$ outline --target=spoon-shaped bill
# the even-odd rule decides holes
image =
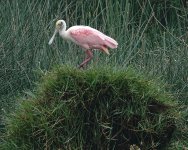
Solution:
[[[49,40],[48,44],[51,45],[54,39],[57,32],[57,29],[55,29],[54,33],[50,40]]]

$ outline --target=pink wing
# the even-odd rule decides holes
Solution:
[[[118,43],[113,39],[105,35],[99,31],[90,27],[86,26],[74,26],[69,29],[69,33],[71,37],[75,40],[76,43],[86,49],[102,49],[102,47],[118,48],[117,47]]]

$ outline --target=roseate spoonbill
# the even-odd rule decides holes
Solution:
[[[52,37],[49,42],[49,45],[51,45],[57,32],[59,32],[59,34],[63,39],[72,41],[73,42],[83,48],[87,56],[85,60],[79,65],[79,68],[83,67],[86,64],[93,58],[93,55],[92,50],[94,49],[98,49],[104,52],[109,55],[109,52],[107,48],[113,48],[111,49],[117,48],[118,44],[115,40],[99,31],[95,29],[88,26],[79,25],[70,27],[67,31],[66,28],[66,24],[64,20],[58,20],[56,23],[55,31]]]

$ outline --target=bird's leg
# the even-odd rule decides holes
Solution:
[[[87,56],[85,60],[79,65],[79,68],[81,68],[85,65],[93,58],[93,54],[91,50],[87,50],[85,51]]]

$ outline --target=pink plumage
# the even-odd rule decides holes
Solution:
[[[87,26],[74,26],[70,28],[66,31],[68,32],[75,43],[86,49],[102,49],[103,47],[116,48],[117,48],[118,43],[113,39],[105,35],[101,32],[97,30]]]
[[[86,64],[91,60],[93,56],[92,49],[98,49],[103,51],[108,54],[109,54],[109,52],[107,48],[113,48],[111,49],[117,48],[118,44],[114,39],[110,37],[95,29],[88,26],[74,26],[70,27],[66,32],[66,24],[64,20],[58,20],[56,24],[56,29],[54,33],[54,34],[50,40],[49,43],[50,44],[52,43],[56,33],[59,32],[60,36],[65,39],[70,40],[78,45],[84,49],[86,53],[87,57],[79,66],[79,68],[83,67]]]

